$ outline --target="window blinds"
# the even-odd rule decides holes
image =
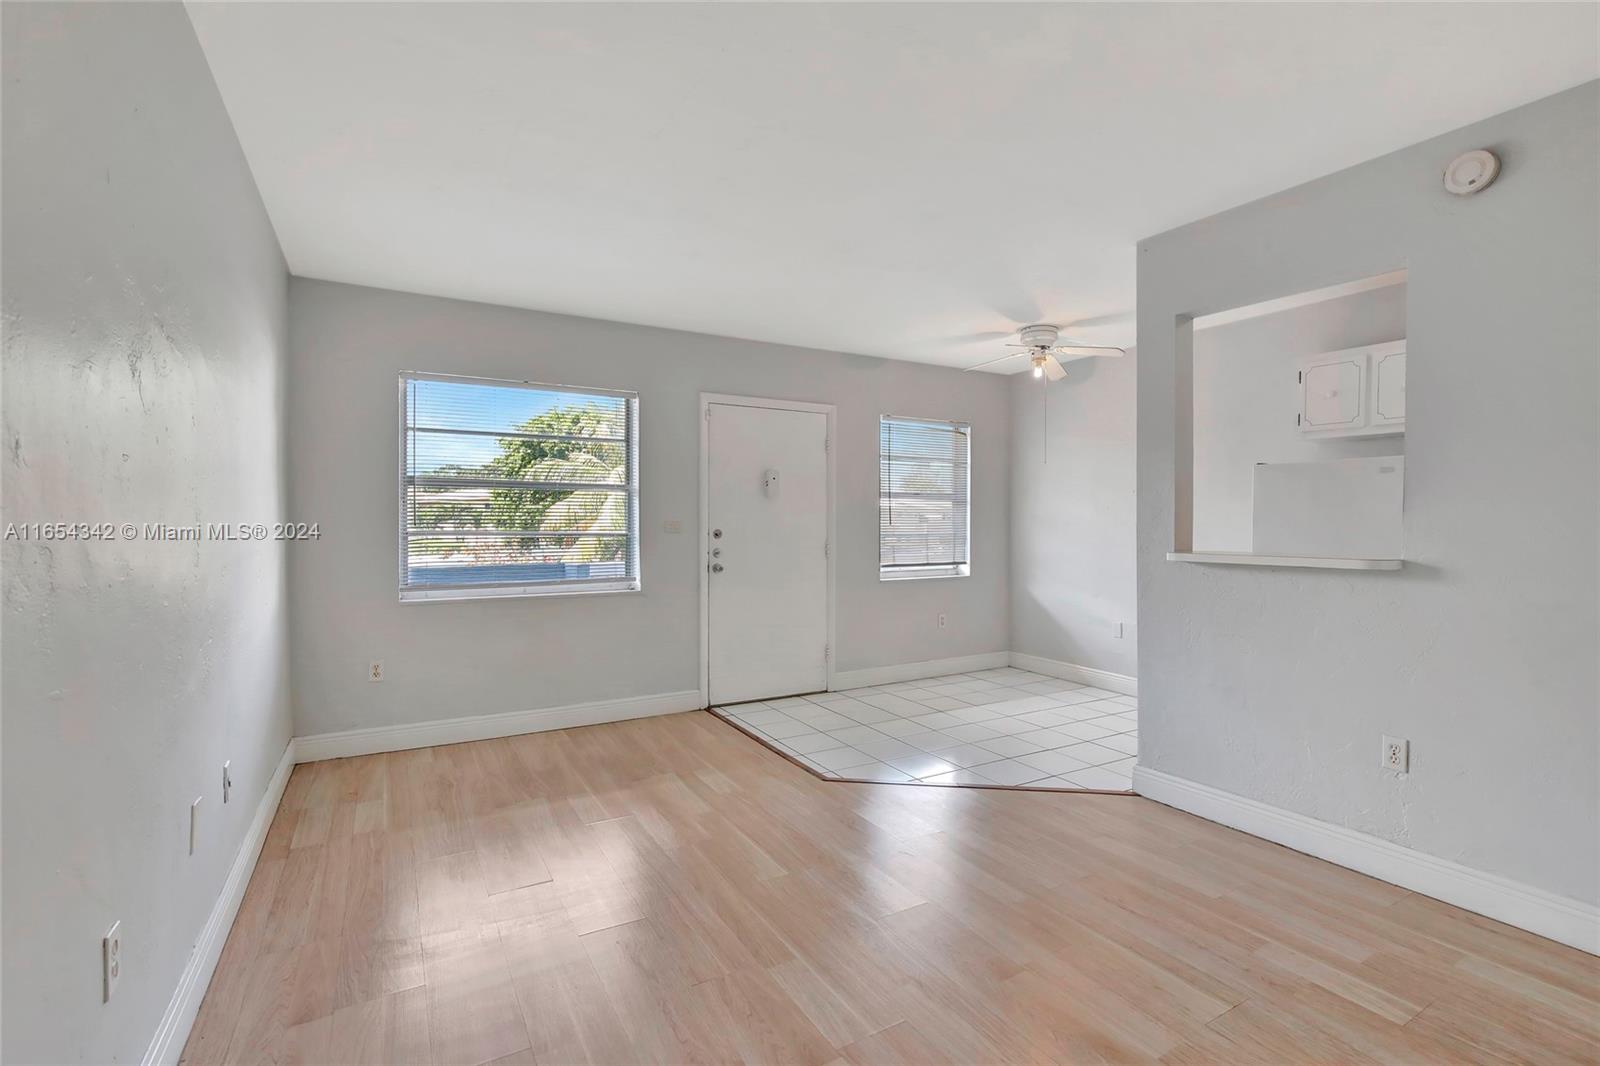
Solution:
[[[402,599],[457,598],[463,595],[498,595],[638,587],[637,502],[637,397],[628,393],[406,373],[401,379],[402,443],[400,586]]]
[[[884,577],[910,577],[965,573],[969,564],[969,508],[970,426],[962,423],[884,416],[880,426],[880,575]]]

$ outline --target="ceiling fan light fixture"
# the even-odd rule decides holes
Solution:
[[[1120,356],[1126,354],[1125,350],[1115,346],[1071,344],[1057,347],[1059,336],[1058,327],[1049,324],[1038,323],[1018,329],[1019,343],[1008,344],[1011,348],[1020,350],[964,368],[968,372],[982,370],[1015,358],[1029,356],[1033,377],[1057,381],[1067,376],[1062,364],[1063,358],[1068,361],[1093,356]]]

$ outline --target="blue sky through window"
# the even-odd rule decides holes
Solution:
[[[493,431],[515,429],[531,418],[560,407],[584,406],[596,409],[616,429],[606,428],[604,435],[624,435],[626,401],[618,397],[550,391],[519,386],[408,379],[407,421],[410,426]],[[412,474],[427,474],[449,466],[476,467],[493,460],[502,452],[498,438],[490,436],[416,433],[410,450]]]

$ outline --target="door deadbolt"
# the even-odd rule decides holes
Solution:
[[[720,539],[723,535],[723,531],[719,528],[712,530],[712,537],[715,539]]]
[[[711,569],[713,573],[720,573],[724,571],[724,566],[720,563],[713,563]]]

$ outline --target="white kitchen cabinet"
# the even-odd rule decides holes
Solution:
[[[1396,350],[1383,353],[1374,352],[1371,358],[1372,365],[1373,393],[1372,421],[1374,425],[1388,426],[1403,430],[1406,416],[1406,352],[1402,341]]]
[[[1310,438],[1393,435],[1405,432],[1405,375],[1406,341],[1399,341],[1321,354],[1303,360],[1297,373],[1300,408],[1296,419],[1302,436]]]

